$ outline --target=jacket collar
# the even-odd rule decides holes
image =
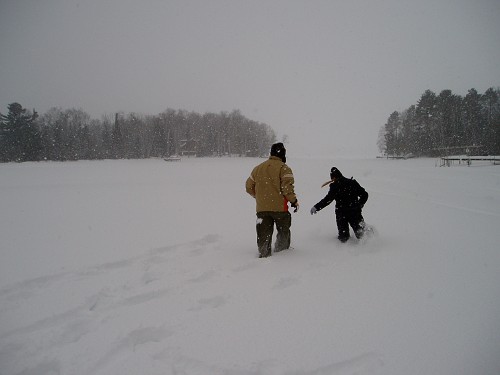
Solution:
[[[281,162],[282,162],[282,159],[280,157],[276,156],[269,156],[269,160],[277,160]]]

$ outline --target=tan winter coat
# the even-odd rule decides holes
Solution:
[[[256,199],[256,212],[268,211],[279,212],[288,211],[288,202],[295,202],[297,198],[294,191],[294,177],[291,169],[278,157],[270,155],[269,159],[258,165],[253,169],[250,176],[246,182],[246,192]]]

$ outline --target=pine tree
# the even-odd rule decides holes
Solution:
[[[485,120],[486,125],[485,134],[485,140],[484,144],[488,153],[497,155],[500,154],[500,90],[494,90],[493,88],[489,88],[484,94],[481,99],[483,112],[483,117]]]
[[[401,151],[400,142],[399,143],[400,137],[401,125],[400,114],[395,110],[390,116],[385,126],[385,150],[387,155],[400,155]]]
[[[25,109],[18,103],[11,103],[8,107],[9,112],[6,116],[0,113],[0,157],[2,161],[34,161],[39,160],[41,149],[41,138],[39,129],[35,121],[39,115],[34,111],[31,113]]]

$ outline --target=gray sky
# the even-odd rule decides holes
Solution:
[[[393,111],[402,110],[416,103],[426,88],[438,93],[447,88],[463,97],[471,87],[482,93],[488,88],[500,86],[500,0],[332,0],[328,1],[212,0],[0,0],[0,112],[6,113],[8,104],[18,102],[27,108],[43,113],[51,107],[81,108],[96,118],[119,111],[157,114],[168,108],[183,109],[200,113],[239,110],[248,118],[269,124],[280,138],[285,134],[289,135],[288,156],[375,156],[378,152],[376,144],[378,131]]]

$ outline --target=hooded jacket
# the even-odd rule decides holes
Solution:
[[[364,188],[360,186],[358,182],[352,178],[350,179],[340,176],[335,182],[331,183],[328,194],[319,202],[314,206],[318,211],[329,205],[334,200],[336,200],[336,210],[349,209],[362,209],[362,208],[368,199],[368,194]]]
[[[249,177],[246,181],[246,192],[256,199],[256,211],[261,212],[265,211],[282,212],[288,211],[288,202],[296,202],[297,198],[294,189],[294,178],[292,170],[278,156],[270,156],[269,159],[258,165],[253,169]]]

